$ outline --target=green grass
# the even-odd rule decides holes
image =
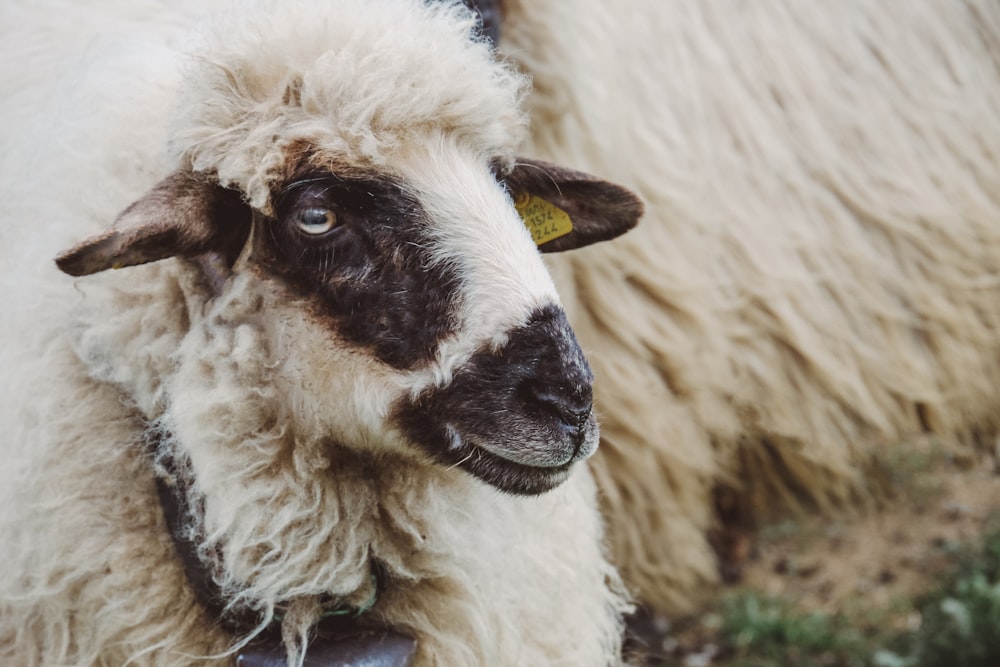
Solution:
[[[860,635],[849,626],[843,617],[816,613],[803,614],[794,610],[781,600],[749,594],[743,594],[726,599],[722,612],[721,640],[730,658],[726,664],[736,667],[810,667],[819,665],[860,667],[864,664],[860,656],[862,648]]]
[[[874,667],[935,667],[942,664],[951,667],[1000,667],[1000,520],[994,520],[979,550],[962,552],[959,564],[939,589],[919,599],[916,605],[922,619],[920,629],[894,638],[889,647],[876,654]]]
[[[938,589],[902,606],[919,613],[920,627],[903,632],[871,631],[879,620],[854,611],[831,615],[799,612],[782,600],[747,593],[731,596],[722,604],[719,639],[725,659],[712,664],[739,667],[1000,667],[1000,519],[999,515],[988,527],[980,547],[961,549],[958,554],[958,565],[942,581]]]

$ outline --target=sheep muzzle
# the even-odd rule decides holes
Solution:
[[[408,437],[445,465],[455,465],[505,492],[528,495],[549,491],[567,479],[574,464],[596,451],[599,430],[592,409],[592,388],[593,376],[561,308],[551,305],[537,309],[526,324],[509,331],[508,342],[498,350],[485,347],[474,354],[446,386],[426,390],[415,399],[404,399],[396,406],[395,417]]]

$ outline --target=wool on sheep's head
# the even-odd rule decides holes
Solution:
[[[505,491],[524,494],[543,493],[567,478],[573,465],[594,451],[598,438],[591,393],[592,376],[538,252],[567,250],[615,237],[637,223],[642,204],[626,189],[572,170],[514,156],[523,134],[524,79],[473,35],[476,20],[462,6],[405,0],[273,3],[216,30],[188,69],[181,119],[171,141],[179,168],[120,215],[110,230],[63,253],[56,263],[73,276],[178,256],[218,279],[206,301],[203,321],[194,321],[187,343],[195,355],[230,350],[242,386],[256,386],[295,448],[339,447],[403,453],[464,470]],[[514,202],[534,202],[536,221],[559,229],[533,240]],[[171,397],[178,410],[199,394],[189,391]],[[184,386],[222,382],[217,373]]]

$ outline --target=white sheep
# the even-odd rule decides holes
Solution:
[[[278,629],[291,664],[299,663],[322,614],[365,608],[358,625],[390,629],[416,638],[419,665],[601,665],[618,663],[626,596],[604,554],[593,479],[579,462],[597,445],[588,369],[562,313],[556,291],[512,200],[559,222],[558,239],[538,238],[543,250],[567,249],[618,235],[634,224],[642,207],[626,190],[576,172],[514,157],[524,133],[524,79],[472,35],[474,19],[460,6],[411,0],[274,0],[242,8],[210,25],[190,60],[181,56],[201,7],[133,2],[84,7],[8,2],[0,12],[3,63],[1,278],[9,315],[2,333],[0,512],[0,663],[7,665],[229,665],[247,636]]]
[[[616,564],[638,596],[666,610],[686,609],[716,578],[716,560],[706,536],[716,525],[715,503],[749,521],[793,505],[827,508],[854,505],[878,490],[878,454],[924,432],[953,452],[980,441],[992,447],[1000,413],[1000,59],[1000,6],[987,0],[887,2],[877,0],[740,2],[689,0],[675,2],[510,0],[506,3],[501,48],[534,78],[528,152],[614,178],[640,193],[648,204],[644,224],[619,242],[552,259],[550,266],[571,322],[594,369],[603,443],[591,466],[601,489]]]

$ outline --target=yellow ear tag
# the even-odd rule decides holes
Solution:
[[[517,197],[514,203],[516,209],[522,218],[534,241],[539,246],[569,233],[574,229],[571,220],[567,213],[550,202],[534,195],[523,193]]]

